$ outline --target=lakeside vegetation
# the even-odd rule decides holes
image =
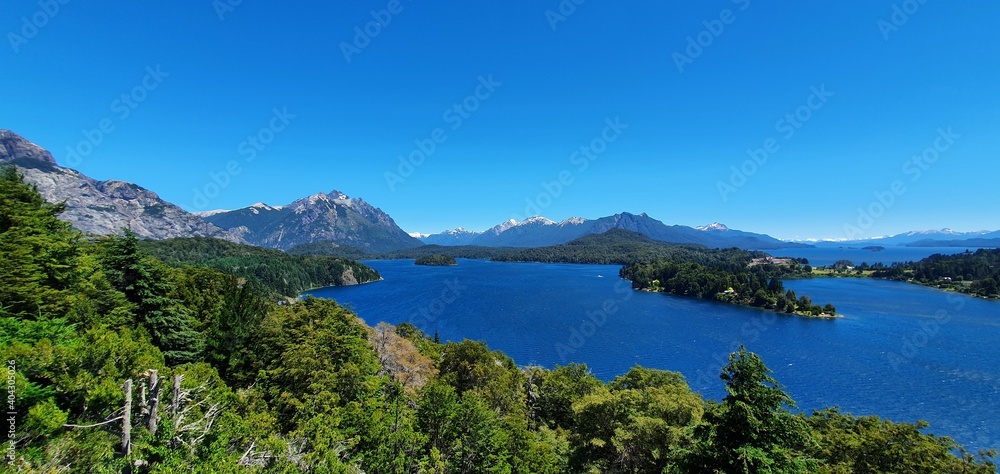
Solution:
[[[339,257],[308,255],[291,255],[279,250],[234,243],[219,239],[202,237],[168,239],[159,241],[147,240],[139,244],[143,251],[163,262],[174,267],[189,266],[212,268],[237,277],[262,291],[286,297],[294,298],[307,289],[329,286],[337,286],[371,282],[382,279],[377,271],[356,261]]]
[[[454,257],[438,254],[430,255],[420,257],[415,259],[415,265],[434,266],[454,266],[459,264]]]
[[[208,266],[170,266],[150,256],[134,236],[112,236],[89,242],[56,217],[62,207],[48,204],[10,168],[0,173],[0,355],[14,375],[15,447],[1,468],[8,472],[135,473],[211,472],[356,473],[657,473],[750,472],[994,473],[993,451],[971,455],[949,438],[925,434],[926,423],[895,423],[872,416],[858,417],[829,408],[808,415],[792,411],[794,404],[758,356],[743,348],[730,355],[719,376],[727,394],[722,401],[706,400],[692,391],[679,373],[637,367],[609,382],[601,382],[579,363],[551,368],[519,367],[506,355],[474,341],[440,343],[410,324],[369,326],[333,301],[310,299],[282,306],[239,278]]]
[[[1000,298],[1000,249],[980,249],[974,252],[968,251],[953,255],[934,254],[917,262],[898,263],[873,269],[872,277],[900,281],[906,281],[986,298]]]
[[[854,265],[850,260],[840,260],[831,265],[813,268],[812,272],[814,276],[832,277],[873,278],[907,282],[985,298],[1000,299],[1000,249],[979,249],[975,252],[969,251],[952,255],[935,254],[916,262],[894,263],[887,265],[879,263],[872,265],[865,263]]]
[[[828,302],[824,307],[814,303],[808,295],[797,296],[793,290],[785,290],[781,278],[807,278],[810,274],[805,265],[791,259],[750,258],[737,249],[724,251],[728,258],[715,263],[703,264],[682,259],[660,259],[644,263],[635,263],[624,266],[620,271],[621,277],[632,281],[633,288],[650,291],[667,293],[766,309],[795,315],[813,317],[836,317],[836,307]]]

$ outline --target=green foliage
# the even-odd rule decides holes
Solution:
[[[281,295],[288,297],[296,297],[303,291],[313,288],[377,281],[382,277],[374,270],[358,262],[344,258],[325,256],[291,255],[278,250],[249,246],[211,238],[195,237],[142,242],[142,247],[153,256],[173,266],[190,265],[213,268],[245,280],[259,292],[275,297]]]
[[[68,224],[57,219],[57,215],[63,210],[63,206],[46,203],[33,187],[24,183],[14,167],[0,167],[0,256],[0,313],[27,318],[56,317],[64,315],[71,306],[71,296],[81,275],[74,271],[79,251],[79,233],[72,230]]]
[[[1000,249],[980,249],[974,252],[967,251],[956,255],[948,255],[934,254],[918,262],[895,263],[887,267],[880,264],[873,266],[873,277],[894,280],[912,281],[921,284],[943,288],[988,298],[1000,298]]]
[[[820,441],[809,450],[809,456],[824,460],[825,467],[823,472],[839,473],[860,472],[894,472],[973,473],[992,474],[996,472],[996,466],[983,456],[979,462],[962,451],[963,457],[959,458],[950,454],[961,447],[949,438],[923,434],[919,431],[927,427],[926,423],[894,423],[874,416],[856,417],[842,413],[836,409],[827,409],[813,413],[808,422]]]
[[[710,250],[703,246],[692,244],[673,244],[654,240],[642,234],[622,229],[611,229],[604,233],[589,235],[564,244],[546,247],[512,250],[493,257],[494,261],[511,261],[559,263],[618,264],[652,261],[658,259],[681,259],[688,261],[707,263],[729,260],[737,256],[744,256],[748,264],[752,255],[765,254],[757,252],[748,252],[736,249]]]
[[[573,406],[576,422],[573,438],[577,447],[570,462],[574,472],[596,472],[629,473],[662,472],[677,463],[683,454],[689,452],[693,446],[692,430],[701,420],[704,411],[702,398],[691,391],[680,374],[637,367],[624,376],[575,402]]]
[[[162,349],[169,363],[182,363],[194,361],[200,356],[204,346],[203,336],[196,330],[197,322],[183,305],[170,295],[176,289],[168,279],[168,270],[159,262],[148,258],[139,248],[137,236],[125,228],[123,236],[111,236],[102,240],[101,264],[107,278],[113,287],[124,294],[127,300],[135,306],[137,322],[150,331],[154,344]]]
[[[588,395],[596,392],[603,387],[602,382],[592,375],[584,364],[570,364],[566,366],[557,366],[552,371],[538,370],[530,372],[533,379],[537,379],[531,392],[534,397],[535,418],[547,426],[572,431],[575,426],[576,418],[573,411],[573,403]]]
[[[450,256],[439,254],[422,256],[415,259],[415,265],[436,266],[452,266],[457,265],[456,259]]]
[[[770,375],[770,371],[759,357],[742,347],[729,356],[729,362],[721,374],[728,395],[717,410],[710,411],[706,417],[707,423],[701,427],[698,449],[692,452],[686,460],[688,467],[708,472],[773,473],[814,472],[819,462],[805,454],[805,449],[815,443],[803,418],[787,411],[794,403]]]
[[[833,316],[836,310],[831,303],[825,307],[816,305],[806,296],[796,300],[791,292],[785,293],[780,278],[797,278],[810,276],[798,261],[790,260],[782,264],[768,263],[764,254],[747,252],[736,249],[705,251],[701,256],[689,255],[626,265],[620,271],[620,276],[631,281],[634,288],[668,293],[810,316]]]

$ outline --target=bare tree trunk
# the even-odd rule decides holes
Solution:
[[[182,376],[178,375],[174,375],[173,380],[173,394],[171,406],[171,418],[176,419],[179,410],[180,394],[180,388]]]
[[[148,422],[148,429],[151,435],[155,437],[158,426],[158,414],[160,391],[159,379],[157,370],[151,370],[149,375],[150,403],[150,412]]]
[[[132,405],[132,387],[133,381],[129,379],[124,382],[125,403],[124,406],[124,411],[122,419],[122,451],[125,456],[129,456],[131,451],[131,427]]]

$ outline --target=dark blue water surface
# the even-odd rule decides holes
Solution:
[[[814,320],[681,297],[633,291],[628,282],[618,278],[618,266],[509,263],[463,260],[455,267],[429,267],[398,260],[366,262],[386,279],[362,286],[316,289],[309,294],[333,299],[353,309],[370,324],[412,322],[428,334],[438,333],[443,340],[479,339],[511,356],[520,365],[536,364],[548,367],[569,362],[585,362],[596,376],[608,380],[637,364],[684,373],[693,389],[710,398],[720,399],[725,395],[718,375],[728,353],[742,343],[761,356],[803,411],[835,406],[857,415],[874,414],[897,421],[927,420],[934,434],[951,436],[970,449],[1000,448],[1000,303],[903,283],[863,279],[817,279],[785,282],[787,287],[822,304],[832,302],[845,317],[837,320]]]

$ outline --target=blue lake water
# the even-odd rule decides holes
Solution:
[[[429,267],[398,260],[366,262],[381,273],[386,280],[356,287],[325,288],[308,292],[319,297],[331,298],[351,308],[370,324],[411,322],[430,335],[437,332],[443,340],[479,339],[511,356],[520,365],[536,364],[548,367],[569,362],[585,362],[596,376],[608,381],[636,364],[683,373],[694,390],[717,400],[725,395],[718,375],[728,353],[742,343],[761,356],[803,411],[834,406],[857,415],[874,414],[897,421],[927,420],[934,434],[951,436],[971,450],[1000,447],[1000,302],[973,298],[904,283],[854,279],[817,279],[786,282],[786,286],[822,304],[832,302],[845,317],[837,320],[813,320],[687,298],[632,291],[628,282],[618,278],[618,266],[509,263],[463,260],[455,267]]]

